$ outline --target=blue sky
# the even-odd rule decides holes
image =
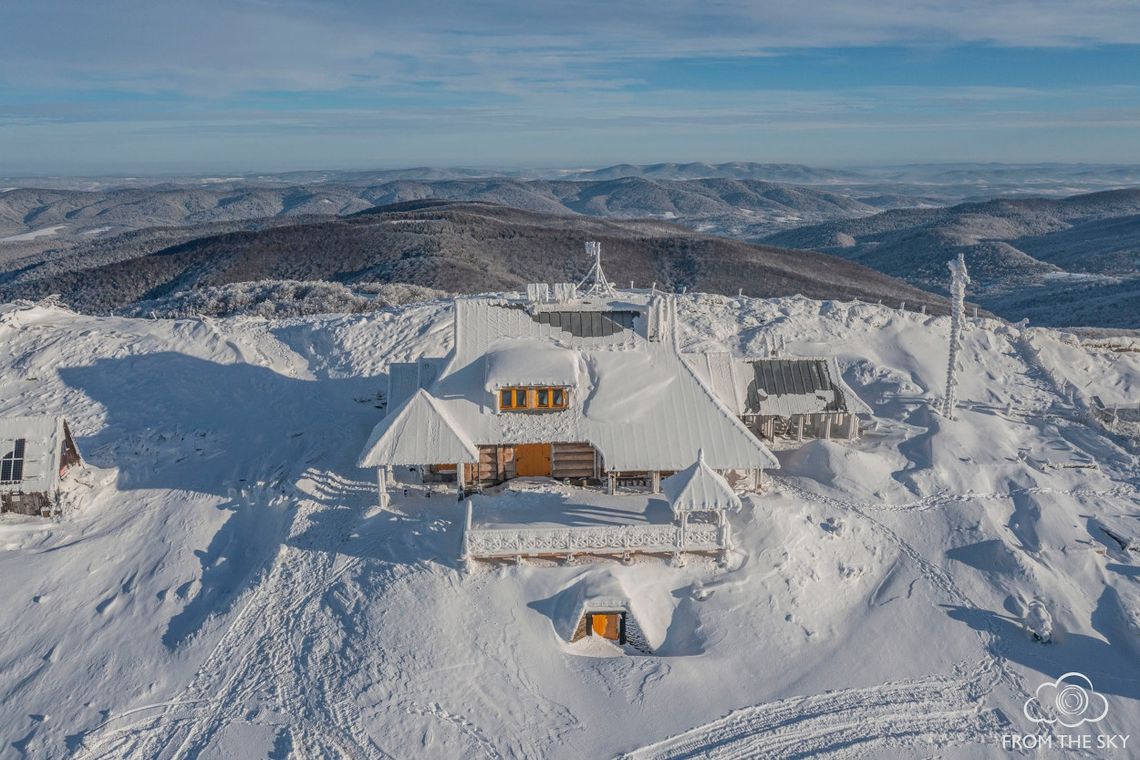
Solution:
[[[234,0],[73,2],[5,0],[0,9],[0,174],[231,172],[450,165],[507,167],[594,166],[620,162],[756,160],[837,166],[938,161],[1077,162],[1140,163],[1140,4],[1128,0],[1028,1],[841,0],[592,2],[365,2],[361,0]]]

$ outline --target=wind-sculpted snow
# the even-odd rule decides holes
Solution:
[[[695,295],[679,298],[682,348],[751,354],[786,342],[789,353],[836,356],[845,381],[875,412],[859,440],[776,447],[782,465],[730,520],[734,549],[724,567],[695,555],[680,567],[661,557],[605,561],[653,644],[620,651],[591,637],[571,645],[556,628],[548,603],[590,571],[582,560],[459,564],[463,509],[453,493],[394,487],[391,510],[376,509],[375,473],[354,467],[360,447],[383,412],[387,365],[449,350],[451,313],[443,301],[342,316],[139,319],[82,316],[55,306],[0,306],[0,414],[65,414],[90,466],[68,482],[66,515],[58,522],[0,516],[0,673],[0,758],[414,757],[543,758],[614,757],[994,757],[1005,734],[1046,732],[1022,713],[1039,686],[1074,671],[1085,675],[1110,708],[1093,731],[1135,735],[1140,722],[1140,609],[1134,529],[1140,509],[1137,442],[1095,414],[1094,395],[1107,407],[1133,399],[1140,384],[1140,353],[1133,339],[1096,340],[967,317],[963,328],[957,420],[934,413],[943,393],[949,320],[867,304]],[[480,497],[489,517],[517,524],[529,500],[573,503],[576,490],[553,483]],[[566,516],[603,520],[617,506],[595,492]]]

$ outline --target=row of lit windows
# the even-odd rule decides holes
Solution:
[[[508,387],[500,390],[499,395],[500,411],[551,410],[565,409],[568,405],[569,390],[561,387]]]

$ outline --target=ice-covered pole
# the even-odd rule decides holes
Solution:
[[[942,411],[943,416],[952,420],[956,409],[958,384],[958,360],[965,317],[965,288],[970,282],[963,254],[959,254],[956,260],[947,263],[951,274],[951,285],[950,290],[952,302],[951,323],[948,358],[946,391]]]
[[[602,269],[601,258],[601,243],[592,241],[585,244],[586,252],[593,260],[592,266],[586,276],[578,285],[579,290],[585,288],[584,295],[591,296],[615,296],[616,294],[612,284],[607,279]]]

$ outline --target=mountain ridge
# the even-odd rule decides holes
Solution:
[[[695,233],[680,226],[653,220],[618,220],[546,214],[485,203],[427,201],[410,202],[341,218],[236,231],[184,241],[116,261],[95,260],[91,267],[76,259],[66,271],[26,271],[0,282],[0,300],[36,299],[55,293],[80,310],[100,312],[197,288],[263,280],[325,280],[343,283],[399,282],[451,292],[511,291],[532,282],[577,281],[587,264],[581,248],[584,240],[599,240],[604,246],[607,271],[615,281],[672,290],[697,289],[730,294],[743,290],[746,295],[802,295],[832,299],[897,300],[945,312],[947,301],[857,264],[821,254],[793,252]]]

